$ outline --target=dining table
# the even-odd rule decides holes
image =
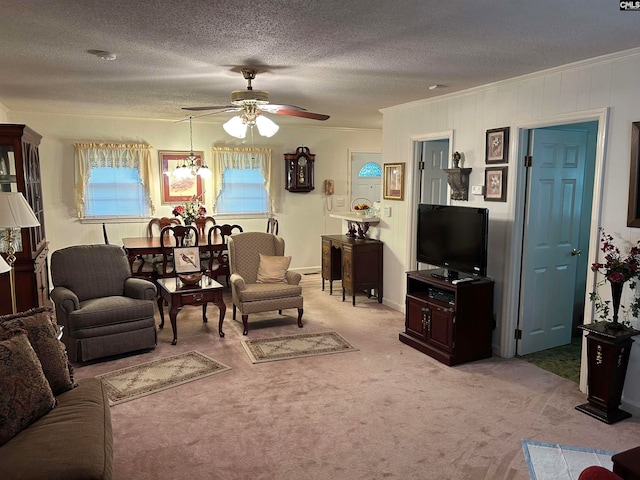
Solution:
[[[133,263],[138,256],[149,255],[162,255],[162,248],[159,236],[143,236],[139,237],[128,237],[122,238],[122,245],[127,254],[130,265],[134,274],[133,267]],[[226,250],[227,246],[222,240],[222,236],[216,233],[211,235],[211,244],[209,244],[208,235],[198,235],[198,247],[201,252],[213,252]],[[172,245],[171,239],[165,242],[165,248]]]

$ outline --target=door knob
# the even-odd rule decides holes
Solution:
[[[581,250],[577,249],[572,249],[571,254],[573,256],[581,255]]]

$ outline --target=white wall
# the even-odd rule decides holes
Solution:
[[[279,221],[279,233],[286,241],[286,253],[292,256],[292,268],[304,271],[319,271],[321,259],[321,234],[340,234],[346,231],[340,220],[330,218],[325,206],[323,179],[330,178],[335,179],[335,198],[347,195],[348,186],[347,175],[350,151],[381,151],[381,130],[338,129],[311,125],[301,127],[283,126],[275,136],[269,139],[256,136],[254,146],[272,148],[273,176],[279,192],[277,217]],[[79,141],[147,143],[152,145],[156,179],[160,179],[157,150],[189,150],[189,131],[188,122],[177,123],[158,120],[8,112],[9,123],[24,123],[43,136],[40,153],[45,211],[45,228],[51,251],[74,244],[102,243],[102,224],[83,224],[76,218],[74,204],[74,152],[72,144]],[[284,190],[284,153],[294,152],[303,143],[315,156],[315,190],[308,193],[291,193]],[[223,131],[221,125],[193,121],[193,149],[204,151],[206,162],[210,163],[212,145],[241,146]],[[125,237],[146,235],[146,223],[107,224],[107,230],[111,244]],[[266,219],[229,218],[217,217],[218,223],[240,223],[246,231],[266,229]],[[162,205],[158,188],[154,202],[156,206],[156,216],[171,216],[171,206]],[[211,213],[211,198],[205,193],[205,204]],[[341,209],[334,206],[334,212]]]
[[[411,255],[406,226],[411,223],[411,192],[414,187],[411,140],[439,132],[454,131],[452,150],[463,152],[466,158],[464,166],[472,168],[470,185],[484,185],[485,131],[489,129],[509,126],[511,130],[511,145],[508,176],[507,203],[484,202],[483,197],[470,195],[469,201],[460,204],[490,208],[490,244],[488,274],[497,281],[493,307],[497,314],[498,330],[494,334],[494,351],[505,357],[515,354],[513,336],[514,316],[509,306],[519,293],[513,288],[512,265],[520,259],[512,243],[518,185],[515,139],[519,127],[548,122],[579,116],[584,112],[609,111],[603,166],[602,198],[594,214],[594,224],[633,242],[640,238],[640,229],[626,227],[626,220],[629,171],[631,122],[640,120],[640,85],[637,81],[640,70],[640,48],[634,50],[529,75],[451,95],[383,109],[383,162],[407,162],[405,202],[383,200],[383,206],[393,207],[392,217],[385,220],[379,239],[385,242],[385,297],[388,302],[398,305],[403,304],[405,291],[404,272],[416,268],[410,264]],[[635,346],[632,351],[623,398],[623,406],[640,412],[640,382],[634,381],[640,378],[640,346]],[[596,252],[589,252],[594,259]]]

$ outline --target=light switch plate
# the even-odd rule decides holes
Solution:
[[[391,207],[387,206],[388,207],[384,207],[384,213],[385,217],[391,217]]]
[[[483,195],[484,193],[484,186],[482,185],[473,185],[471,188],[471,193],[474,195]]]

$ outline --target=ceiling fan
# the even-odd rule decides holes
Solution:
[[[192,111],[201,111],[218,110],[210,114],[233,112],[241,112],[225,123],[223,127],[229,134],[238,138],[245,138],[247,127],[257,126],[258,130],[261,135],[269,137],[276,133],[279,127],[272,121],[266,117],[262,116],[263,112],[267,113],[300,117],[323,121],[329,119],[329,115],[310,112],[303,108],[294,105],[278,104],[269,103],[269,95],[267,91],[253,89],[251,83],[255,78],[257,70],[245,67],[241,71],[248,83],[247,90],[236,90],[231,92],[231,105],[189,107],[183,107],[183,110]]]

